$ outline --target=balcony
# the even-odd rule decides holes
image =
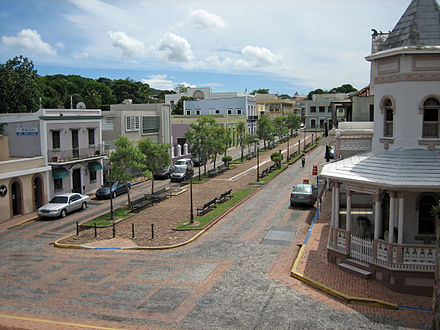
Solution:
[[[48,159],[49,163],[62,163],[77,160],[100,157],[106,154],[104,147],[104,145],[97,145],[91,146],[85,148],[63,149],[58,149],[48,150]]]
[[[254,122],[258,120],[258,116],[248,116],[247,119],[248,122]]]

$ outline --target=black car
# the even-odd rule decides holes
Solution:
[[[110,185],[111,187],[111,191],[113,195],[113,199],[114,198],[124,193],[127,193],[130,188],[130,183],[122,183],[118,181],[116,181],[112,183],[108,182],[101,187],[96,191],[95,195],[97,199],[106,199],[110,198]]]
[[[171,165],[164,168],[160,171],[154,173],[153,175],[154,179],[168,179],[173,172],[175,168],[173,168],[175,167]]]
[[[181,182],[185,180],[189,177],[189,173],[186,167],[176,167],[174,171],[170,176],[171,183],[172,182]]]

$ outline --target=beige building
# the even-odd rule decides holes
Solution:
[[[295,102],[294,100],[287,99],[283,99],[279,98],[277,94],[256,94],[257,112],[258,116],[264,113],[266,115],[270,118],[273,119],[277,117],[283,116],[287,116],[289,113],[294,112]]]

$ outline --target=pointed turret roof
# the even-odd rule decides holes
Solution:
[[[412,1],[380,49],[385,50],[401,47],[412,46],[440,46],[440,7],[437,2],[437,0],[412,0]]]

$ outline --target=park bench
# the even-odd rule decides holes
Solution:
[[[218,170],[215,168],[208,170],[208,176],[210,177],[214,177],[219,174]]]
[[[231,196],[232,189],[230,189],[228,190],[223,193],[218,197],[216,197],[216,201],[219,203],[223,203],[228,197],[229,199],[233,196]]]
[[[205,203],[204,205],[197,208],[197,216],[202,215],[204,214],[213,208],[216,208],[216,198],[213,198],[213,199]]]
[[[131,201],[131,208],[132,212],[137,212],[144,208],[153,204],[153,201],[149,200],[144,197],[142,197],[135,200]]]
[[[220,174],[224,172],[229,168],[223,164],[219,166],[218,167],[217,169]]]
[[[152,201],[153,202],[159,202],[165,199],[169,196],[170,196],[170,191],[169,193],[168,188],[163,188],[156,191],[152,194],[145,194],[144,197],[148,200]]]
[[[269,168],[267,168],[261,172],[259,176],[261,178],[265,177],[269,172]]]

